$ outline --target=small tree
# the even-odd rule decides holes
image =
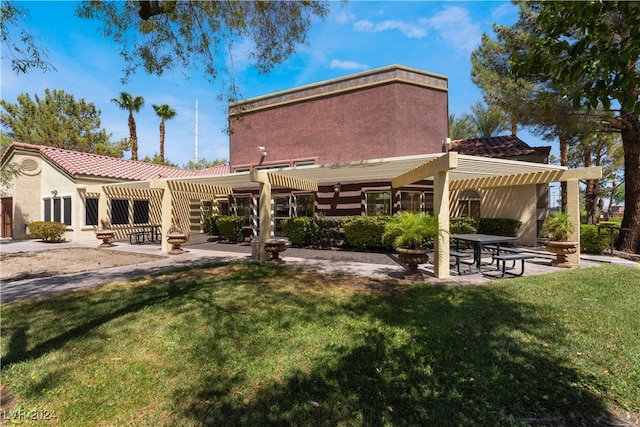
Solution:
[[[166,104],[159,105],[151,104],[157,116],[161,119],[159,127],[160,135],[160,151],[159,156],[160,160],[160,164],[164,164],[165,154],[165,121],[173,118],[177,115],[176,111]]]

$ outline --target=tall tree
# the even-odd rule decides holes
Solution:
[[[213,167],[227,164],[227,161],[223,159],[217,159],[209,161],[204,158],[201,158],[196,161],[190,160],[183,168],[194,170],[201,170],[211,168]]]
[[[78,15],[83,18],[99,20],[103,26],[103,33],[122,47],[121,54],[125,61],[124,81],[140,68],[150,74],[161,75],[166,71],[178,67],[184,69],[201,68],[212,81],[222,72],[228,71],[225,64],[234,62],[227,57],[233,52],[234,43],[251,43],[249,54],[259,72],[267,72],[274,66],[281,63],[294,52],[298,44],[305,43],[309,27],[314,16],[324,18],[329,12],[329,1],[244,1],[229,0],[225,1],[135,1],[120,2],[106,1],[84,1],[78,9]],[[232,78],[228,86],[228,97],[232,100],[237,100],[236,89]]]
[[[159,127],[160,135],[160,150],[159,154],[160,164],[164,164],[165,154],[165,121],[171,119],[176,116],[177,112],[168,105],[166,104],[159,105],[151,104],[157,116],[161,119]]]
[[[94,103],[88,103],[83,99],[76,101],[74,96],[61,90],[53,90],[45,89],[44,97],[37,95],[32,99],[29,94],[24,93],[19,95],[16,103],[11,103],[5,100],[0,100],[2,111],[0,115],[0,123],[6,131],[6,136],[15,141],[107,155],[115,157],[122,157],[124,150],[128,148],[123,141],[114,143],[110,141],[111,135],[104,129],[100,129],[100,110],[96,110]]]
[[[28,15],[27,11],[23,8],[11,1],[3,1],[0,5],[0,35],[2,46],[2,53],[1,58],[10,60],[12,69],[18,73],[25,73],[32,69],[39,69],[43,71],[52,71],[56,69],[45,59],[49,53],[44,49],[38,46],[37,39],[28,29],[25,20]]]
[[[469,120],[469,118],[463,115],[461,118],[456,118],[454,113],[448,116],[449,136],[452,140],[466,139],[475,137],[478,133],[477,127]]]
[[[467,114],[463,116],[475,126],[477,130],[477,137],[487,137],[496,136],[509,129],[506,123],[505,117],[503,113],[500,109],[493,106],[486,107],[479,101],[477,101],[471,108],[471,114]]]
[[[144,105],[144,99],[140,96],[133,97],[133,96],[126,92],[121,92],[120,97],[118,98],[113,98],[112,101],[122,110],[129,112],[128,121],[128,125],[130,133],[131,155],[131,160],[138,160],[138,147],[136,123],[133,114],[134,112],[138,113]]]
[[[640,1],[594,1],[590,2],[532,2],[524,5],[533,13],[521,14],[521,18],[533,24],[535,40],[532,49],[513,51],[509,58],[515,76],[537,77],[540,82],[548,82],[559,87],[564,84],[580,84],[582,91],[567,91],[566,96],[571,99],[575,108],[591,111],[599,111],[597,124],[606,130],[615,129],[621,134],[625,160],[625,209],[619,241],[619,249],[640,253],[640,66]],[[554,60],[540,60],[549,56]]]

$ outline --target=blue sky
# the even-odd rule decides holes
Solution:
[[[517,8],[511,2],[493,1],[459,2],[453,1],[352,1],[348,3],[332,2],[330,15],[313,23],[307,44],[299,47],[297,53],[265,75],[257,73],[245,56],[246,46],[239,42],[233,52],[233,67],[236,80],[243,97],[249,98],[393,64],[408,66],[447,76],[449,80],[449,112],[459,116],[469,111],[471,105],[482,98],[480,90],[472,83],[470,53],[479,45],[483,32],[492,33],[493,23],[509,25],[517,20]],[[58,70],[51,72],[32,71],[25,75],[17,75],[10,68],[8,61],[2,60],[1,98],[14,103],[19,93],[42,94],[46,88],[61,90],[94,103],[101,112],[102,126],[112,133],[112,140],[128,137],[127,114],[110,101],[124,91],[145,98],[145,107],[136,116],[140,158],[159,152],[159,121],[150,104],[168,104],[178,112],[177,116],[166,124],[166,158],[181,166],[195,158],[196,99],[198,103],[198,156],[207,160],[228,159],[228,136],[222,131],[226,124],[226,105],[216,99],[222,88],[222,80],[211,83],[198,71],[171,71],[160,78],[146,75],[141,70],[124,86],[121,81],[124,64],[118,53],[118,46],[100,35],[98,22],[75,18],[76,2],[44,1],[18,2],[31,14],[26,20],[29,29],[49,51],[48,59]],[[522,131],[518,135],[530,145],[551,145]]]

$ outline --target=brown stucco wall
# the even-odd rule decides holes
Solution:
[[[232,168],[283,163],[292,164],[297,161],[313,161],[318,164],[402,156],[437,152],[441,152],[442,142],[447,136],[448,114],[446,79],[419,75],[413,77],[430,77],[429,83],[396,78],[370,82],[366,80],[350,86],[343,82],[338,91],[330,83],[325,86],[326,94],[322,94],[321,86],[312,93],[282,95],[251,104],[239,117],[230,119],[230,163]],[[264,146],[268,154],[263,160],[257,148]]]

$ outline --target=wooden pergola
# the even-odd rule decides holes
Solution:
[[[568,197],[567,203],[569,216],[579,225],[579,180],[601,179],[602,171],[600,167],[572,169],[544,164],[462,155],[455,152],[433,154],[299,167],[288,167],[269,170],[261,170],[217,176],[203,176],[174,179],[160,179],[142,183],[114,184],[108,187],[146,188],[161,191],[161,215],[163,235],[168,231],[172,224],[184,217],[184,200],[194,197],[208,199],[232,194],[234,188],[255,188],[259,190],[260,246],[260,259],[265,260],[264,241],[273,235],[271,199],[272,186],[314,192],[318,192],[318,183],[353,182],[365,182],[369,180],[390,180],[392,189],[399,188],[424,180],[433,180],[434,196],[434,214],[438,219],[440,231],[435,243],[435,276],[442,279],[449,278],[449,240],[450,194],[455,191],[467,189],[490,189],[509,188],[567,181]],[[578,226],[570,240],[580,241]],[[579,252],[569,256],[572,262],[579,262]],[[167,253],[171,246],[164,240],[162,250]]]

